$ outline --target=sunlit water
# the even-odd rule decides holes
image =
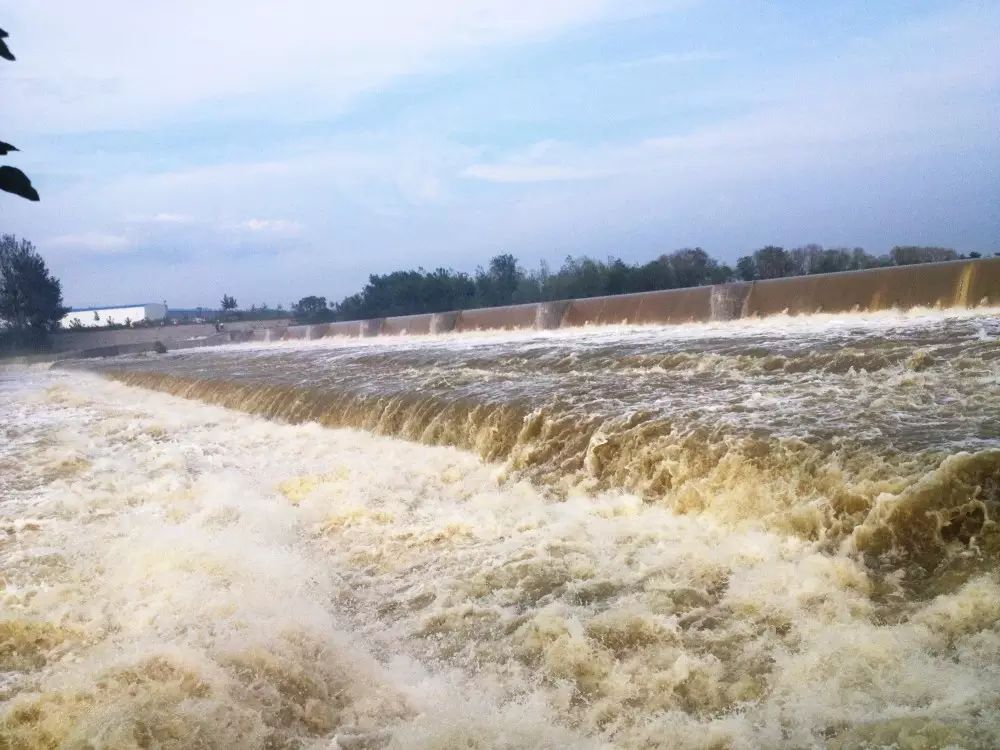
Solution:
[[[0,747],[124,747],[511,748],[996,747],[1000,733],[1000,314],[924,313],[740,321],[730,324],[287,343],[188,351],[85,363],[86,370],[11,369],[0,374],[0,551],[3,563],[0,627]]]

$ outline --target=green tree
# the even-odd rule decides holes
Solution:
[[[234,297],[227,294],[224,294],[221,300],[221,309],[226,312],[234,311],[238,306],[236,299]]]
[[[516,258],[508,253],[495,256],[490,260],[487,269],[478,268],[476,275],[476,290],[477,302],[479,306],[499,306],[511,304],[515,293],[524,275],[523,271],[518,267]]]
[[[701,248],[685,248],[669,254],[670,263],[673,269],[676,287],[691,287],[711,283],[714,273],[718,266],[718,262],[713,259]]]
[[[668,255],[662,255],[657,258],[639,267],[634,269],[632,280],[628,291],[633,292],[668,290],[678,286],[673,265]]]
[[[549,299],[583,298],[587,297],[600,296],[606,293],[609,271],[607,266],[603,263],[584,256],[577,258],[567,256],[560,270],[549,279],[545,297]]]
[[[292,308],[292,313],[296,320],[307,323],[316,323],[327,322],[333,318],[333,311],[328,307],[326,298],[321,296],[311,296],[302,297]]]
[[[619,258],[609,257],[607,265],[606,282],[606,286],[605,290],[607,294],[621,294],[631,291],[631,286],[634,281],[634,268],[623,261]]]
[[[31,201],[39,201],[39,195],[32,185],[29,178],[19,169],[5,165],[0,167],[0,190],[12,193]],[[0,28],[0,57],[12,62],[16,58],[11,52],[5,40],[10,35]],[[5,156],[11,152],[18,151],[16,147],[0,140],[0,156]]]
[[[767,246],[754,252],[754,261],[758,278],[763,279],[779,278],[792,275],[794,270],[790,256],[782,247],[774,246]]]
[[[560,268],[553,273],[543,261],[537,270],[525,273],[512,254],[495,255],[485,269],[480,266],[474,277],[448,269],[398,271],[369,277],[368,283],[358,292],[329,305],[336,320],[353,320],[501,305],[661,290],[729,282],[735,279],[749,281],[787,276],[845,271],[892,265],[889,256],[873,257],[860,248],[825,248],[811,243],[788,252],[778,246],[767,246],[739,259],[735,269],[713,258],[701,248],[684,248],[642,264],[629,264],[619,258],[609,257],[606,262],[583,256],[567,256]]]
[[[954,260],[958,258],[958,254],[954,249],[934,246],[894,246],[890,252],[891,261],[897,265],[905,265],[930,262],[936,262]]]
[[[743,281],[752,281],[756,280],[756,265],[752,256],[741,256],[736,263],[736,274],[739,279]]]
[[[51,275],[44,261],[30,242],[11,235],[3,235],[0,239],[0,340],[6,348],[38,348],[45,343],[48,333],[58,328],[60,320],[68,310],[62,305],[61,283]]]

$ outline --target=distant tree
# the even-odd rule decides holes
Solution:
[[[292,306],[292,314],[296,320],[307,323],[317,323],[329,321],[333,319],[333,311],[328,307],[326,298],[321,296],[307,296],[302,298]]]
[[[19,169],[8,166],[0,166],[0,190],[6,191],[32,201],[39,201],[39,196],[36,190],[32,185],[29,178]],[[0,28],[0,57],[13,62],[15,57],[11,52],[5,40],[10,35]],[[16,147],[0,140],[0,156],[5,156],[11,152],[18,151]]]
[[[753,256],[743,256],[738,259],[736,266],[736,274],[739,279],[745,281],[752,281],[756,279],[756,268]]]
[[[635,269],[629,287],[629,292],[655,291],[671,289],[677,286],[674,267],[668,255],[662,255],[657,258]]]
[[[513,294],[512,303],[519,304],[541,301],[542,297],[542,288],[538,272],[523,273],[519,280],[517,288]]]
[[[100,321],[100,317],[99,312],[95,310],[93,313],[93,319],[94,321],[99,323]]]
[[[606,294],[617,294],[628,293],[631,289],[635,275],[632,267],[619,258],[609,257],[606,268],[605,291]]]
[[[713,283],[718,272],[719,266],[717,261],[709,256],[704,250],[700,248],[685,248],[674,252],[669,255],[670,263],[673,269],[676,287],[691,287]]]
[[[793,270],[791,258],[783,248],[776,246],[767,246],[754,252],[753,256],[757,278],[766,279],[780,278],[792,274]]]
[[[221,300],[221,309],[226,312],[234,311],[238,306],[237,301],[234,297],[227,294],[224,294]]]
[[[978,252],[973,251],[968,254],[969,259],[978,259],[982,257],[980,253]]]
[[[816,269],[822,264],[823,260],[828,254],[824,251],[823,247],[817,244],[810,244],[792,249],[788,252],[792,275],[805,275],[818,272]],[[845,270],[838,267],[836,270]],[[840,257],[831,255],[828,257]]]
[[[907,265],[921,263],[946,261],[958,259],[958,254],[954,249],[934,246],[894,246],[890,252],[890,256],[894,265]]]
[[[871,268],[884,267],[892,265],[892,261],[889,255],[883,255],[876,257],[869,254],[862,248],[856,247],[851,250],[852,257],[851,266],[851,270],[861,270],[867,268]]]
[[[725,263],[721,263],[716,270],[716,278],[711,282],[714,284],[731,282],[735,280],[736,274],[733,268]]]
[[[62,305],[61,283],[51,275],[44,261],[30,242],[11,235],[3,235],[0,239],[0,339],[6,347],[17,348],[39,347],[44,343],[48,333],[58,328],[60,320],[69,309]]]
[[[734,270],[728,265],[717,261],[700,248],[683,249],[670,254],[669,259],[673,274],[673,282],[670,286],[679,288],[729,282],[734,279]]]
[[[523,271],[518,267],[516,258],[508,253],[494,256],[490,261],[488,266],[485,270],[481,268],[477,270],[475,283],[477,302],[480,306],[495,306],[511,304],[515,293],[523,276]]]
[[[548,281],[547,298],[555,299],[580,298],[599,296],[606,293],[608,270],[607,266],[601,262],[584,256],[577,258],[568,255],[561,268]]]
[[[421,268],[371,276],[361,290],[329,305],[335,320],[353,320],[531,302],[660,290],[729,282],[735,279],[749,281],[787,276],[856,270],[891,265],[890,256],[873,257],[861,248],[825,248],[814,243],[788,251],[776,246],[767,246],[739,259],[734,268],[719,262],[701,248],[684,248],[658,257],[643,264],[631,264],[613,256],[604,261],[582,256],[567,256],[558,270],[552,272],[543,261],[536,270],[524,272],[513,255],[503,254],[493,257],[486,268],[478,267],[475,277],[442,267],[430,273]]]

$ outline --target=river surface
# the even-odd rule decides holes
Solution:
[[[1000,747],[1000,311],[780,317],[725,323],[242,345],[0,371],[0,748],[69,747],[454,748]]]

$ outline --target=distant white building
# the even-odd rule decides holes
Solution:
[[[91,308],[73,309],[61,319],[60,324],[63,329],[70,329],[76,327],[95,327],[106,326],[110,324],[123,325],[130,323],[163,321],[166,316],[167,310],[166,305],[161,303],[147,303],[143,304]]]

